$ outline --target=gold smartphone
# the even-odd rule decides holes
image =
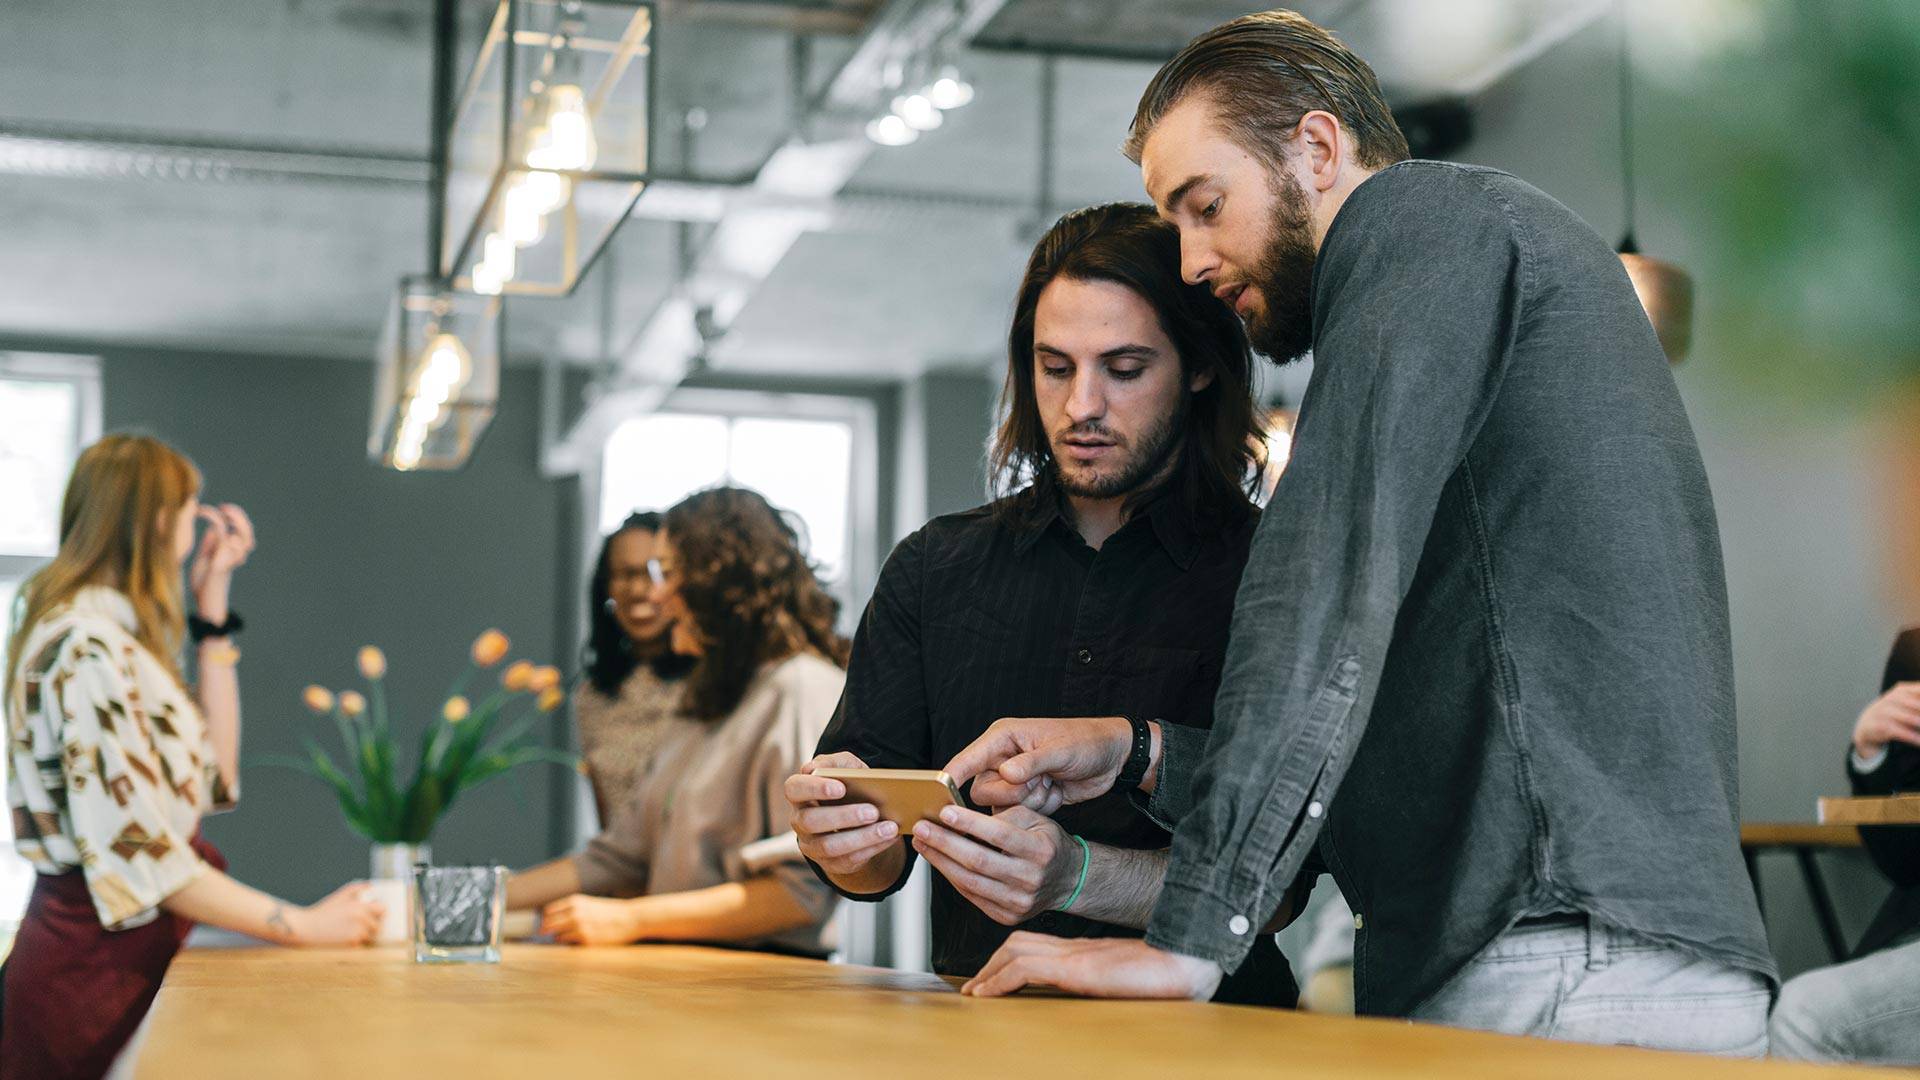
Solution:
[[[901,836],[906,836],[919,820],[939,821],[939,810],[948,805],[964,805],[956,786],[948,775],[941,770],[897,769],[820,768],[814,772],[815,776],[839,780],[845,785],[847,795],[826,805],[870,803],[878,808],[880,820],[891,820],[899,827]]]

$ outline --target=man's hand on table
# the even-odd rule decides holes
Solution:
[[[1159,950],[1138,939],[1064,939],[1017,931],[998,949],[979,973],[962,987],[963,994],[984,997],[1008,995],[1026,986],[1050,987],[1082,996],[1116,998],[1209,1000],[1224,977],[1221,967],[1213,962]]]
[[[924,820],[914,825],[912,847],[970,901],[998,923],[1012,927],[1042,912],[1058,909],[1074,892],[1085,859],[1089,857],[1065,830],[1048,818],[1023,806],[1014,806],[990,816],[961,807],[946,807],[940,811],[941,825]]]
[[[547,905],[542,911],[540,932],[552,936],[558,943],[579,945],[609,945],[633,943],[641,938],[643,929],[638,906],[629,900],[575,894]]]
[[[1020,805],[1041,813],[1050,813],[1061,805],[1089,801],[1112,789],[1132,747],[1132,727],[1124,717],[1000,718],[944,767],[957,785],[973,780],[971,799],[978,805],[999,807]],[[1158,725],[1154,725],[1154,758],[1141,790],[1151,791],[1158,769]]]

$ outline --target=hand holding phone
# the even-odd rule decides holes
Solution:
[[[823,779],[840,781],[846,792],[841,798],[827,801],[827,805],[870,804],[877,808],[880,821],[893,823],[902,835],[909,833],[921,819],[939,823],[939,812],[943,807],[964,805],[953,781],[946,773],[938,770],[842,768],[827,767],[815,770],[814,775]]]

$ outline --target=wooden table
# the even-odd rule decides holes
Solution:
[[[523,944],[509,947],[498,966],[416,966],[398,949],[339,951],[189,949],[179,957],[159,995],[137,1075],[165,1080],[241,1077],[443,1080],[499,1076],[527,1080],[579,1080],[590,1077],[763,1077],[775,1080],[951,1077],[978,1080],[1281,1076],[1539,1078],[1624,1077],[1689,1080],[1837,1075],[1833,1069],[1547,1042],[1407,1024],[1180,1002],[1097,1002],[1035,995],[988,1001],[965,998],[937,977],[722,950],[661,946],[585,950]]]
[[[1864,825],[1920,825],[1920,793],[1873,797],[1823,797],[1819,799],[1817,808],[1819,820],[1825,824]]]
[[[1857,828],[1849,825],[1794,823],[1743,823],[1741,827],[1741,845],[1749,874],[1763,917],[1765,908],[1759,873],[1758,856],[1764,852],[1784,850],[1794,854],[1831,957],[1836,963],[1846,960],[1850,954],[1829,893],[1815,857],[1817,850],[1858,849],[1862,844]]]

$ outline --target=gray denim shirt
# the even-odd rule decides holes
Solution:
[[[1314,369],[1289,466],[1258,529],[1237,599],[1211,740],[1169,740],[1154,814],[1177,825],[1171,865],[1147,938],[1160,947],[1234,966],[1315,846],[1356,912],[1356,1003],[1363,1013],[1405,1016],[1519,917],[1573,911],[1778,980],[1738,845],[1734,704],[1727,602],[1715,513],[1695,438],[1660,347],[1614,251],[1570,211],[1530,185],[1494,170],[1418,160],[1385,168],[1354,191],[1327,234],[1314,275]]]

